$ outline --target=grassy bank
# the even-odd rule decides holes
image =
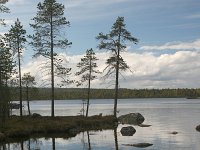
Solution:
[[[39,137],[61,137],[66,138],[75,136],[79,133],[83,131],[92,130],[113,129],[114,129],[116,120],[113,116],[92,116],[87,118],[80,116],[75,116],[57,117],[51,118],[53,117],[48,117],[40,116],[36,117],[30,116],[24,116],[21,118],[17,116],[13,116],[6,121],[6,126],[3,128],[1,128],[0,141],[0,142],[4,142],[8,143],[18,141],[22,139],[34,138]]]

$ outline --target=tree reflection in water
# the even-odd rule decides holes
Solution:
[[[88,143],[88,150],[91,150],[90,137],[89,131],[87,131]]]
[[[43,140],[45,139],[29,139],[29,140],[11,144],[11,148],[9,145],[10,144],[0,145],[0,150],[42,150]],[[83,135],[81,139],[81,143],[83,144],[82,150],[92,150],[91,138],[91,134],[90,131],[85,131],[87,132],[82,132],[82,136]],[[47,140],[51,143],[48,144],[48,146],[51,146],[47,148],[49,149],[56,150],[56,138],[51,138]],[[114,135],[114,139],[115,147],[116,150],[119,150],[118,144],[118,140],[117,129],[116,127],[113,131]],[[46,145],[45,143],[44,146]]]
[[[24,150],[24,142],[22,142],[24,141],[20,142],[21,150]]]
[[[83,150],[92,150],[90,140],[90,135],[89,131],[84,132],[82,132],[82,137],[81,141],[83,144]],[[87,134],[87,143],[85,140],[85,133]]]
[[[38,139],[29,139],[27,145],[28,150],[41,150],[42,141],[41,141]]]
[[[119,150],[118,145],[118,141],[117,132],[117,128],[115,128],[114,131],[114,135],[115,145],[115,149],[118,150]]]
[[[55,147],[55,138],[52,138],[52,150],[56,150]]]

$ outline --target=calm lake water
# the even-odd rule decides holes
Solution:
[[[97,132],[93,131],[81,133],[75,137],[68,139],[56,138],[58,139],[47,139],[43,138],[37,139],[32,139],[25,141],[2,146],[0,150],[70,150],[113,150],[117,149],[122,150],[138,150],[142,148],[138,148],[124,145],[125,144],[148,143],[154,144],[152,146],[141,149],[150,150],[200,150],[200,132],[195,131],[195,127],[200,124],[200,99],[169,99],[123,99],[118,101],[118,109],[119,111],[118,116],[132,112],[140,112],[145,118],[144,124],[148,124],[153,126],[144,128],[135,126],[136,132],[133,136],[126,137],[121,135],[120,130],[123,126],[129,126],[127,125],[119,125],[116,131],[111,130],[99,131]],[[81,100],[70,100],[66,101],[55,101],[55,114],[60,116],[69,115],[78,115],[83,105]],[[113,108],[113,100],[92,100],[91,103],[89,113],[91,115],[96,115],[100,113],[104,115],[112,114]],[[38,113],[42,115],[49,115],[51,110],[50,101],[33,101],[31,104],[31,113]],[[169,133],[175,131],[179,133],[175,135]],[[19,114],[18,110],[13,112],[15,114]],[[27,113],[26,109],[23,113]]]

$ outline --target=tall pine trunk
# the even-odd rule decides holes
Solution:
[[[89,74],[88,87],[88,93],[87,106],[86,113],[86,117],[88,117],[89,105],[90,105],[89,100],[90,102],[90,94],[91,80],[91,58],[90,60],[90,67]]]
[[[120,48],[119,44],[120,46],[121,36],[121,27],[119,32],[118,39],[117,52],[117,56],[116,60],[117,58],[116,63],[116,80],[115,89],[115,93],[114,108],[114,117],[117,117],[117,107],[118,95],[119,81],[119,62],[120,52]]]
[[[51,86],[52,90],[52,94],[51,97],[52,95],[51,100],[52,98],[51,107],[52,107],[51,110],[51,116],[54,117],[55,116],[54,111],[54,96],[55,98],[54,91],[54,57],[53,42],[53,17],[52,19],[53,12],[52,11],[54,10],[51,10],[51,18],[50,22],[51,32],[51,36],[50,34],[51,38],[51,76],[52,88]]]
[[[30,116],[31,114],[30,109],[29,96],[29,89],[27,85],[26,87],[26,92],[27,102],[28,112]]]
[[[116,79],[115,88],[115,92],[114,107],[114,117],[117,117],[117,108],[118,94],[119,80],[119,49],[118,52],[117,56],[116,69],[116,77],[115,81]]]
[[[18,42],[17,45],[18,43],[18,49],[17,47],[18,53],[18,64],[19,78],[19,84],[20,88],[19,86],[20,90],[20,98],[19,96],[20,100],[20,116],[22,116],[23,115],[22,110],[22,86],[21,73],[21,66],[20,53],[20,47],[19,49],[20,46],[19,45],[19,38],[17,42]]]

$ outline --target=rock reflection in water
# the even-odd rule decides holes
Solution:
[[[126,126],[128,127],[122,127],[120,131],[123,137],[124,136],[133,136],[136,132],[135,128],[131,126]]]
[[[137,143],[135,144],[122,144],[125,146],[131,146],[141,148],[146,148],[152,146],[154,144],[146,143]]]

